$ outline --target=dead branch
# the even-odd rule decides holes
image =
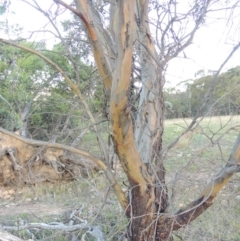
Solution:
[[[92,113],[91,112],[89,107],[82,94],[80,90],[72,81],[66,74],[58,65],[48,58],[39,52],[30,48],[21,45],[12,41],[7,40],[0,38],[0,42],[2,42],[6,44],[11,45],[24,50],[38,56],[42,59],[47,63],[53,67],[62,75],[66,82],[72,90],[78,97],[83,104],[86,111],[93,125],[95,130],[98,137],[98,140],[102,149],[104,151],[106,161],[108,158],[106,147],[106,145],[105,145],[101,135],[100,134],[95,123],[95,120]]]
[[[128,203],[125,194],[122,190],[121,186],[119,185],[110,169],[104,164],[102,160],[98,158],[83,150],[77,149],[73,147],[61,144],[56,143],[52,143],[41,141],[29,139],[17,135],[0,127],[0,136],[2,132],[2,134],[29,145],[31,148],[32,155],[24,153],[30,155],[27,160],[31,160],[31,156],[36,156],[35,160],[37,166],[41,166],[42,159],[41,154],[36,155],[33,149],[39,148],[40,147],[46,150],[50,150],[50,156],[53,156],[55,161],[62,161],[61,164],[65,165],[66,169],[71,177],[73,177],[74,172],[72,171],[74,167],[67,165],[68,161],[72,164],[76,164],[81,166],[86,167],[85,163],[80,161],[73,158],[69,158],[61,154],[60,156],[54,156],[54,152],[53,154],[50,149],[54,149],[82,156],[94,162],[97,166],[99,168],[103,170],[119,201],[124,210],[126,210]],[[31,165],[27,165],[24,169],[28,168],[30,170],[28,171],[29,181],[27,182],[31,182],[33,176],[37,174],[32,172]],[[49,176],[45,173],[43,177],[38,176],[40,182],[44,178],[44,180],[50,181]],[[65,167],[56,163],[55,169],[60,167],[62,168]],[[46,156],[45,159],[51,163],[51,157],[49,160]],[[49,168],[47,168],[46,171],[49,172]],[[75,170],[78,167],[76,166]],[[8,180],[8,177],[5,178]],[[27,151],[30,152],[30,150]]]
[[[25,219],[18,222],[18,226],[1,226],[0,231],[0,240],[7,241],[22,241],[22,240],[12,235],[5,231],[5,230],[10,231],[17,231],[26,230],[31,236],[35,236],[34,235],[30,230],[53,230],[63,232],[73,232],[82,230],[86,230],[85,235],[88,233],[94,237],[99,241],[104,241],[104,235],[102,231],[100,226],[92,226],[88,224],[87,220],[84,220],[78,217],[79,216],[81,215],[82,209],[85,207],[83,206],[79,209],[74,210],[70,213],[68,225],[61,222],[52,222],[47,224],[45,223],[26,223]]]
[[[71,232],[78,231],[84,229],[91,229],[91,227],[90,226],[85,224],[86,223],[81,224],[77,224],[73,225],[70,226],[60,222],[52,222],[52,223],[45,224],[47,223],[26,223],[26,224],[15,227],[16,226],[2,226],[2,229],[10,231],[17,231],[29,229],[37,229],[52,230],[56,230],[64,232]]]
[[[106,166],[101,160],[87,152],[83,150],[77,149],[76,148],[61,144],[56,143],[52,143],[41,141],[29,139],[16,135],[15,134],[0,127],[0,132],[19,140],[25,143],[33,146],[36,147],[54,148],[59,149],[66,151],[68,151],[72,153],[80,155],[89,159],[96,163],[102,170],[106,170]]]

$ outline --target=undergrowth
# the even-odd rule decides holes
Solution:
[[[70,183],[52,184],[48,184],[36,186],[29,186],[15,192],[15,200],[1,200],[1,206],[11,205],[11,203],[18,203],[18,205],[23,205],[24,201],[29,200],[28,205],[39,204],[40,210],[36,213],[26,212],[26,208],[22,213],[15,214],[13,205],[7,217],[0,214],[0,223],[3,225],[15,225],[22,220],[26,222],[48,222],[59,221],[68,223],[71,210],[81,208],[82,211],[80,217],[82,220],[86,220],[89,224],[101,226],[107,240],[117,240],[124,232],[128,223],[114,194],[103,174],[98,173],[92,177],[77,180]],[[173,207],[172,212],[182,207],[196,198],[203,188],[226,162],[227,160],[237,135],[237,131],[231,131],[224,136],[218,143],[214,143],[220,135],[226,132],[229,127],[239,124],[239,118],[234,118],[225,126],[229,119],[215,117],[202,122],[198,129],[188,136],[189,140],[181,139],[182,143],[178,144],[169,151],[165,159],[165,165],[167,172],[166,178],[169,192],[170,200]],[[174,240],[195,241],[240,241],[240,175],[236,174],[229,184],[224,188],[216,199],[215,203],[202,215],[190,224],[174,234]],[[184,129],[189,121],[185,122],[182,120],[167,120],[165,123],[164,142],[164,146],[173,141]],[[35,236],[38,240],[66,241],[73,237],[72,235],[65,233],[53,231],[39,230]],[[47,210],[41,210],[41,204],[44,204],[59,207],[59,212],[54,215],[47,213]],[[122,182],[126,183],[126,178],[118,164],[116,170],[118,180],[127,192],[127,188]],[[24,239],[31,238],[26,231],[16,232],[16,235]],[[86,230],[74,233],[76,240],[81,240],[81,237]],[[91,133],[86,137],[86,146],[91,142]],[[86,240],[93,240],[91,236],[86,236]]]

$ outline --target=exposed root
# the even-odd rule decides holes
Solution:
[[[83,177],[87,177],[92,174],[93,171],[98,171],[99,169],[97,165],[90,160],[76,154],[63,150],[46,146],[44,147],[33,144],[26,143],[10,135],[0,132],[0,185],[8,186],[9,185],[14,185],[35,184],[43,182],[54,182],[68,181]]]

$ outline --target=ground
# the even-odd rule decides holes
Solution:
[[[16,191],[16,192],[12,189],[7,189],[2,187],[1,189],[0,187],[0,197],[1,202],[0,207],[0,218],[6,218],[8,215],[15,216],[26,214],[29,215],[39,215],[39,217],[51,216],[56,215],[56,216],[63,215],[65,212],[70,211],[70,207],[64,207],[64,205],[60,206],[58,205],[52,204],[48,202],[45,203],[41,201],[36,197],[25,197],[21,198],[21,194],[22,195],[24,196],[23,192],[27,192],[27,190]]]
[[[106,236],[106,240],[117,240],[118,235],[122,234],[126,228],[127,222],[115,197],[113,192],[109,190],[109,186],[103,174],[98,173],[89,179],[83,179],[69,183],[40,185],[36,186],[27,186],[22,189],[18,189],[13,187],[0,187],[0,224],[10,225],[15,225],[20,218],[28,221],[26,222],[50,222],[58,220],[66,222],[72,209],[82,208],[81,219],[86,220],[91,224],[101,226]],[[176,209],[185,205],[198,196],[204,186],[218,171],[226,162],[233,144],[239,131],[229,131],[219,142],[220,146],[216,145],[212,145],[211,140],[216,140],[230,128],[236,126],[240,127],[240,117],[235,117],[231,119],[228,117],[216,117],[205,120],[196,131],[195,131],[184,136],[174,148],[170,150],[166,158],[167,180],[168,187],[171,198],[172,206]],[[187,241],[204,241],[208,240],[215,241],[240,241],[240,236],[239,232],[240,228],[239,216],[240,210],[240,174],[237,174],[225,188],[221,192],[215,203],[216,204],[190,225],[174,234],[175,241],[181,240],[178,236]],[[164,144],[165,146],[173,140],[182,130],[189,120],[166,120],[165,125]],[[119,166],[117,166],[118,177],[121,183],[126,180]],[[46,237],[52,236],[54,233],[47,233]],[[127,190],[126,186],[122,184],[124,189]],[[57,240],[66,240],[61,237]]]

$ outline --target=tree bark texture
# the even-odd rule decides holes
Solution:
[[[189,12],[189,16],[195,15],[194,27],[191,32],[177,38],[173,32],[175,20],[178,24],[185,19],[188,15],[171,17],[170,11],[163,12],[161,16],[169,16],[170,20],[162,25],[161,34],[158,51],[156,49],[156,43],[151,34],[148,15],[150,1],[144,0],[125,0],[111,1],[109,11],[110,23],[108,29],[104,26],[100,14],[94,6],[95,1],[75,0],[76,9],[60,0],[55,0],[56,3],[61,5],[73,12],[82,22],[91,45],[96,65],[110,105],[111,134],[119,160],[128,179],[129,187],[127,199],[112,173],[110,168],[105,161],[92,156],[88,153],[72,148],[68,150],[90,158],[100,168],[104,171],[129,221],[127,236],[131,241],[171,241],[173,231],[183,227],[203,213],[206,209],[212,205],[214,199],[220,190],[229,180],[234,173],[240,171],[240,134],[227,164],[206,187],[197,199],[174,213],[169,213],[168,193],[165,181],[165,170],[161,156],[162,144],[162,136],[164,129],[164,116],[165,108],[162,90],[164,83],[164,71],[169,60],[177,55],[190,44],[196,31],[204,20],[210,1],[202,1],[200,6],[196,4],[197,12],[192,8]],[[131,83],[133,59],[134,53],[138,56],[141,73],[141,93],[137,108],[136,120],[132,115],[128,99]],[[94,123],[91,113],[78,88],[60,68],[41,54],[24,48],[27,51],[34,53],[58,70],[75,93],[84,104],[90,119]],[[35,148],[46,146],[51,153],[56,149],[65,150],[63,146],[44,144],[37,142],[30,145],[27,152],[30,156],[24,159],[30,159],[36,152]],[[2,157],[7,158],[11,157],[11,165],[17,170],[22,164],[17,157],[13,158],[8,150],[4,149],[5,153]],[[22,47],[15,43],[0,39],[0,41],[18,47]]]
[[[59,0],[58,2],[79,16],[85,28],[90,42],[97,67],[105,89],[109,93],[110,103],[110,116],[112,128],[112,136],[114,141],[115,149],[121,164],[128,178],[129,186],[127,205],[124,204],[126,214],[129,219],[128,236],[131,241],[154,240],[163,241],[172,240],[171,234],[173,230],[188,223],[193,215],[195,209],[204,210],[210,205],[212,198],[211,194],[204,192],[201,197],[187,207],[186,213],[179,211],[174,214],[169,214],[167,209],[168,205],[168,197],[165,182],[165,171],[160,153],[162,146],[162,140],[164,113],[164,103],[162,91],[164,83],[163,73],[168,61],[175,56],[191,42],[193,35],[199,26],[201,21],[196,21],[196,25],[189,37],[185,38],[185,42],[182,47],[177,43],[172,43],[168,49],[164,44],[164,38],[174,20],[170,21],[163,33],[162,40],[162,51],[159,57],[155,48],[155,44],[150,31],[148,15],[149,4],[147,0],[116,1],[110,4],[110,18],[111,22],[108,29],[104,27],[98,12],[94,7],[93,2],[84,0],[76,0],[76,10]],[[128,98],[132,68],[132,60],[134,50],[138,55],[140,60],[141,72],[142,91],[138,105],[138,112],[133,124]],[[199,16],[199,20],[203,19],[210,0],[201,6],[203,15]],[[116,192],[120,203],[125,203],[124,198]],[[206,195],[210,195],[208,198],[206,202]],[[178,221],[181,225],[177,225]]]

